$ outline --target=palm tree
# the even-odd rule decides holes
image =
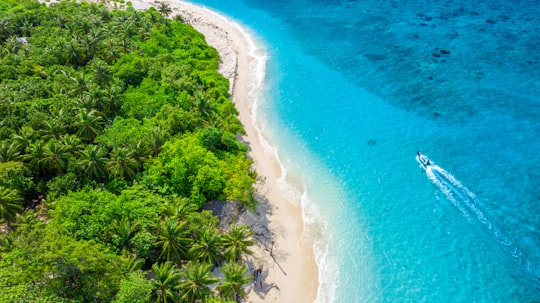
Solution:
[[[211,113],[212,107],[212,103],[210,98],[204,89],[199,85],[194,93],[194,103],[195,107],[199,110],[199,112],[203,117],[207,117]]]
[[[76,106],[87,111],[91,111],[91,110],[95,109],[95,100],[93,100],[91,95],[87,92],[84,92],[79,95],[78,96],[76,102]]]
[[[130,250],[132,243],[132,238],[136,235],[140,228],[140,224],[137,222],[132,223],[129,219],[124,217],[120,220],[114,220],[112,223],[112,230],[113,234],[112,236],[115,241],[117,247],[119,251]]]
[[[17,161],[20,157],[19,149],[19,145],[15,142],[10,142],[6,140],[5,140],[0,143],[0,162],[2,162]]]
[[[18,134],[14,134],[11,139],[19,145],[19,150],[21,153],[25,153],[27,149],[30,145],[36,138],[38,134],[32,127],[27,126],[23,126],[19,131]]]
[[[86,61],[87,61],[91,60],[95,52],[95,51],[99,46],[100,42],[106,34],[100,29],[102,28],[93,26],[88,30],[86,35],[83,37],[82,41],[86,48],[86,52],[85,56]]]
[[[63,135],[66,131],[65,132],[65,127],[62,122],[58,121],[47,121],[43,122],[43,128],[39,131],[41,135],[40,137],[44,140],[55,139],[59,139],[61,135]]]
[[[104,113],[108,112],[109,110],[109,105],[107,101],[106,103],[106,98],[107,91],[101,87],[94,85],[93,85],[90,89],[88,93],[90,100],[91,98],[92,109],[98,110],[99,112]],[[105,75],[101,75],[102,78]],[[104,61],[99,61],[102,62]]]
[[[131,152],[126,148],[116,148],[112,153],[109,161],[108,161],[106,166],[111,176],[118,176],[128,180],[132,179],[135,175],[137,171],[139,164],[132,156]]]
[[[0,234],[0,254],[9,252],[16,248],[17,247],[15,243],[15,233],[2,233],[4,234]]]
[[[40,65],[36,65],[32,67],[32,72],[35,76],[39,76],[40,78],[45,80],[48,76],[47,71],[45,67]]]
[[[83,146],[82,142],[81,142],[80,138],[74,135],[73,135],[66,134],[61,137],[61,141],[66,151],[69,155],[75,155],[80,151]]]
[[[129,258],[126,266],[127,272],[129,272],[129,273],[138,271],[142,269],[145,263],[145,259],[134,257],[136,256],[133,256]]]
[[[45,147],[44,152],[44,157],[41,161],[43,162],[42,167],[48,170],[53,171],[57,173],[61,173],[64,172],[67,166],[68,158],[68,153],[64,145],[60,144],[55,140],[49,140]]]
[[[167,206],[164,213],[168,216],[174,217],[181,221],[185,221],[190,213],[196,212],[199,208],[196,204],[192,203],[188,198],[182,197],[175,197]]]
[[[246,296],[245,290],[242,287],[252,279],[251,275],[248,275],[248,268],[244,265],[236,263],[230,262],[223,266],[221,270],[224,275],[224,282],[217,286],[218,291],[223,298],[230,300],[234,300],[238,302]]]
[[[107,63],[102,60],[93,60],[91,66],[95,79],[96,83],[99,85],[104,85],[109,83],[112,79],[112,73]]]
[[[165,303],[170,302],[177,302],[177,295],[176,288],[178,284],[180,276],[178,270],[174,266],[172,262],[167,262],[159,264],[157,263],[153,264],[152,269],[155,279],[151,281],[155,289],[155,295],[156,302],[161,302]]]
[[[68,56],[69,62],[75,65],[82,65],[82,60],[83,56],[80,43],[78,40],[73,38],[69,42],[65,44],[65,52]]]
[[[39,139],[29,145],[27,154],[25,156],[25,161],[27,161],[32,170],[38,173],[42,173],[44,170],[44,164],[43,160],[45,157],[45,141]]]
[[[222,254],[221,250],[222,248],[221,242],[221,238],[215,229],[204,229],[200,231],[199,239],[194,243],[190,250],[190,254],[192,257],[197,259],[208,264],[215,264],[221,260]]]
[[[137,27],[133,19],[125,16],[117,16],[113,22],[112,28],[114,35],[117,39],[114,40],[115,44],[121,47],[121,48],[117,50],[115,46],[115,51],[119,54],[128,52],[130,48],[131,44],[131,37],[136,31]],[[118,45],[115,43],[119,41]],[[110,43],[109,47],[113,45]]]
[[[225,122],[220,113],[213,112],[207,120],[206,125],[213,127],[217,129],[223,130],[227,130]]]
[[[131,49],[132,42],[131,37],[125,34],[121,36],[120,44],[122,48],[123,53],[128,53]]]
[[[68,92],[71,97],[81,96],[84,92],[88,91],[89,87],[92,85],[91,80],[87,78],[87,74],[83,73],[84,72],[81,72],[77,73],[73,76],[65,74],[67,75],[65,76],[69,76],[69,80],[73,83],[70,83],[72,87],[72,89]]]
[[[163,131],[158,127],[154,127],[151,132],[150,135],[150,143],[151,155],[154,156],[158,155],[161,150],[161,148],[166,141],[166,137],[164,131]]]
[[[214,296],[210,296],[206,298],[205,299],[205,303],[230,303],[230,301],[223,299],[219,297]]]
[[[225,249],[224,253],[228,261],[237,261],[241,260],[243,254],[252,254],[252,251],[249,250],[249,246],[251,246],[255,243],[251,237],[253,235],[253,231],[249,229],[246,225],[239,225],[233,224],[228,233],[224,234],[222,241],[224,245]]]
[[[106,170],[105,168],[107,159],[105,150],[99,146],[95,145],[90,145],[81,153],[81,157],[78,161],[78,166],[81,171],[88,177],[93,178],[97,180],[102,180],[106,175]]]
[[[106,106],[109,111],[114,112],[118,110],[121,106],[121,95],[123,92],[123,88],[118,85],[114,84],[113,84],[108,87],[107,87],[102,101],[107,103],[107,106]]]
[[[108,9],[104,6],[100,6],[99,11],[99,15],[103,21],[109,21],[111,17],[111,14]],[[108,3],[106,2],[108,1],[104,1],[104,4]]]
[[[7,18],[1,18],[0,21],[0,40],[2,41],[6,39],[10,36],[16,33],[17,28],[16,26],[16,22]]]
[[[186,256],[190,245],[191,241],[188,237],[186,223],[184,222],[180,222],[174,218],[168,218],[161,222],[158,232],[158,240],[155,244],[161,249],[160,258],[177,263]]]
[[[130,144],[129,147],[130,153],[133,159],[137,162],[139,166],[143,163],[145,159],[149,154],[149,150],[145,143],[144,144],[143,140],[139,140],[136,144]]]
[[[181,274],[183,278],[178,287],[181,300],[185,302],[201,302],[208,296],[212,294],[212,292],[209,285],[219,282],[219,279],[211,275],[212,266],[208,264],[201,264],[190,261],[187,265],[182,268]]]
[[[23,47],[24,46],[22,42],[14,36],[9,36],[4,43],[4,45],[3,50],[9,54],[17,54]]]
[[[150,34],[153,26],[152,23],[147,20],[143,20],[137,30],[137,33],[143,42],[144,41],[150,38]]]
[[[40,223],[38,213],[34,211],[27,211],[22,213],[18,213],[15,218],[15,223],[12,224],[15,228],[19,230],[23,229],[28,230],[35,229]]]
[[[109,39],[104,42],[105,45],[103,50],[105,59],[108,63],[112,63],[116,61],[121,55],[117,40],[115,39]]]
[[[127,16],[115,16],[115,20],[111,23],[113,24],[112,28],[115,36],[125,36],[129,38],[130,37],[135,33],[135,29],[136,27],[134,23],[135,20],[132,19]]]
[[[19,31],[21,36],[26,37],[31,36],[31,32],[30,32],[33,27],[33,24],[28,20],[26,20],[22,22],[22,23],[19,27]]]
[[[80,110],[78,115],[78,119],[75,124],[78,128],[77,134],[84,140],[91,142],[96,136],[102,132],[103,123],[103,119],[100,115],[96,110]]]
[[[0,186],[0,219],[1,219],[7,222],[9,228],[11,228],[11,224],[12,220],[16,217],[17,213],[23,209],[22,205],[23,199],[17,191],[12,189],[7,188]]]
[[[170,5],[164,2],[158,2],[158,6],[157,9],[163,16],[168,17],[172,13],[172,9],[171,9]]]

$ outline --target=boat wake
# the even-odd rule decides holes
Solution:
[[[533,265],[516,245],[495,225],[486,217],[478,200],[474,194],[450,173],[434,163],[430,160],[429,165],[425,164],[427,157],[423,155],[419,154],[417,160],[425,171],[427,176],[431,181],[462,214],[471,224],[479,223],[484,231],[488,233],[503,249],[506,253],[510,254],[516,264],[525,271],[528,275],[536,284],[540,286],[540,275]]]

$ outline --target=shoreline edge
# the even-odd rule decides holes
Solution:
[[[255,194],[258,204],[256,211],[244,218],[240,217],[239,221],[250,221],[248,225],[256,225],[257,221],[264,221],[265,234],[271,234],[270,242],[256,238],[256,244],[252,247],[253,255],[246,258],[246,262],[252,271],[259,268],[263,270],[262,276],[264,283],[260,287],[255,284],[248,286],[245,302],[255,303],[270,302],[285,302],[305,303],[317,301],[320,284],[319,277],[319,270],[314,251],[314,239],[303,239],[304,225],[301,197],[292,197],[283,191],[279,183],[283,181],[285,173],[276,153],[268,150],[268,144],[255,119],[258,94],[262,88],[265,75],[266,58],[264,54],[257,56],[256,51],[262,49],[253,42],[253,35],[236,22],[217,12],[201,5],[179,0],[131,0],[131,4],[134,9],[145,10],[163,3],[172,9],[171,18],[179,14],[185,23],[190,25],[204,36],[207,43],[218,51],[220,58],[218,72],[229,80],[229,91],[231,99],[239,113],[238,117],[247,133],[241,139],[248,147],[248,155],[253,161],[252,167],[260,178],[255,185]],[[110,8],[118,8],[118,3],[105,0],[80,0],[100,4],[104,4]],[[50,4],[62,0],[40,0],[40,2]]]

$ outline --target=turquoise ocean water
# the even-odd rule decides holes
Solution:
[[[220,12],[249,29],[267,60],[265,79],[257,100],[257,123],[277,153],[290,182],[301,196],[306,226],[305,237],[315,240],[315,251],[320,271],[319,302],[540,302],[540,1],[440,1],[381,0],[353,1],[293,0],[284,1],[236,0],[201,0],[195,2]],[[415,159],[417,149],[429,156],[435,164],[424,171]]]

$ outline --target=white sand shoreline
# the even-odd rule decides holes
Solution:
[[[246,140],[250,148],[249,155],[253,159],[255,171],[266,181],[262,184],[258,184],[258,194],[261,195],[260,204],[270,204],[260,206],[267,211],[258,210],[260,220],[267,220],[269,229],[273,235],[273,244],[258,243],[248,263],[255,267],[263,269],[264,284],[262,288],[255,286],[249,289],[246,302],[312,302],[317,298],[318,284],[318,270],[313,251],[313,244],[301,238],[304,227],[300,201],[293,201],[294,198],[283,192],[279,184],[283,176],[283,170],[276,155],[264,145],[269,145],[258,128],[254,119],[257,97],[263,81],[266,58],[264,54],[256,55],[258,48],[254,43],[253,38],[238,24],[210,10],[184,2],[166,1],[181,14],[185,22],[190,24],[205,36],[208,43],[217,49],[221,58],[219,71],[231,81],[232,99],[239,112],[239,117],[247,132]],[[274,256],[270,257],[270,248]]]
[[[251,216],[250,220],[266,222],[264,228],[268,228],[272,238],[265,241],[260,241],[251,249],[255,252],[247,261],[251,268],[262,268],[263,286],[253,285],[249,286],[246,302],[286,302],[304,303],[316,301],[319,286],[317,265],[314,254],[312,241],[301,238],[304,227],[300,197],[291,197],[279,184],[284,178],[283,169],[276,154],[265,147],[269,144],[264,138],[255,121],[256,102],[264,77],[266,59],[263,54],[256,54],[262,50],[254,43],[252,36],[240,25],[215,12],[204,7],[182,1],[168,0],[161,0],[173,10],[171,16],[181,15],[183,20],[205,36],[207,43],[215,48],[221,56],[218,71],[230,80],[230,91],[241,121],[246,131],[245,141],[249,148],[249,155],[254,161],[253,167],[264,182],[257,183],[257,195],[260,204],[256,213]],[[158,1],[150,0],[131,0],[132,5],[135,9],[144,10],[158,5]],[[104,3],[114,7],[119,4],[103,0],[89,0],[88,2]]]

